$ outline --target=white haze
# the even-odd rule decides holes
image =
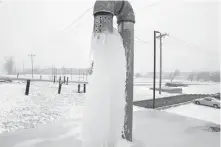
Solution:
[[[85,102],[84,109],[83,121],[82,130],[82,139],[84,147],[106,147],[111,145],[116,146],[116,143],[121,140],[121,134],[123,127],[124,118],[125,96],[126,65],[125,52],[122,43],[121,37],[115,29],[113,34],[107,33],[101,35],[98,40],[96,36],[92,38],[92,47],[94,62],[94,68],[93,75],[90,77],[86,100]]]

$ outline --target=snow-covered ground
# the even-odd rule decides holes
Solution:
[[[191,118],[175,115],[165,112],[161,111],[149,110],[142,110],[134,113],[133,143],[129,143],[123,140],[119,140],[117,147],[163,147],[173,147],[171,146],[180,147],[220,147],[220,133],[210,131],[210,127],[216,125],[202,121]],[[57,147],[82,147],[82,139],[80,134],[81,126],[81,119],[74,119],[66,121],[61,121],[44,125],[40,125],[35,129],[28,129],[20,131],[16,133],[9,133],[0,135],[0,145],[6,147],[50,147],[48,146]],[[96,131],[99,133],[99,130]]]
[[[176,114],[189,117],[198,119],[206,121],[215,123],[216,124],[220,124],[220,109],[217,109],[205,106],[197,105],[193,103],[189,103],[191,104],[182,105],[177,107],[170,108],[165,110],[163,110],[167,112]]]
[[[12,83],[4,83],[0,84],[0,132],[9,132],[18,130],[24,128],[30,128],[34,127],[38,124],[51,122],[60,120],[69,119],[80,117],[81,113],[81,109],[86,95],[82,93],[80,94],[77,93],[77,85],[75,84],[63,85],[61,94],[59,96],[57,93],[58,88],[58,84],[54,84],[49,82],[31,82],[30,92],[29,96],[24,96],[25,88],[25,83],[20,81],[16,81]],[[141,100],[145,99],[152,98],[152,91],[148,87],[142,86],[134,86],[134,100]],[[185,105],[183,106],[172,108],[170,108],[178,113],[181,111],[175,110],[182,108],[183,112],[186,109],[188,114],[194,114],[192,112],[201,111],[201,107],[212,111],[208,111],[208,116],[217,115],[217,110],[212,108],[208,108],[203,106],[197,106],[191,105],[193,109],[190,110],[190,107]],[[156,91],[157,97],[169,96],[170,94],[159,95]],[[144,110],[138,107],[135,107],[134,110]],[[220,118],[215,117],[215,121]],[[200,114],[205,115],[202,113],[198,113]],[[214,86],[213,84],[209,86]],[[170,110],[168,108],[168,113]]]
[[[39,124],[52,122],[60,120],[69,119],[78,117],[78,109],[82,106],[82,102],[84,98],[84,94],[77,94],[77,85],[74,84],[70,85],[63,85],[62,90],[60,95],[57,94],[58,84],[49,83],[41,82],[31,82],[29,97],[24,95],[25,89],[25,83],[20,83],[14,82],[15,83],[0,84],[0,93],[1,97],[0,102],[0,132],[9,132],[18,130],[24,128],[32,128]]]
[[[82,111],[83,105],[85,98],[85,94],[77,94],[77,84],[63,85],[62,87],[62,91],[60,95],[57,94],[58,84],[54,84],[50,82],[31,82],[30,92],[29,96],[24,96],[25,88],[25,83],[20,81],[16,81],[12,83],[0,83],[0,133],[7,132],[14,132],[20,130],[26,134],[27,138],[32,136],[28,136],[33,130],[29,130],[25,133],[24,128],[34,128],[39,127],[42,132],[42,136],[47,133],[42,130],[49,130],[52,132],[59,135],[55,138],[48,138],[48,143],[56,146],[57,141],[60,141],[66,137],[75,136],[80,139],[79,133],[80,125],[79,119],[81,119],[82,115]],[[202,106],[198,106],[193,104],[188,104],[190,105],[185,105],[168,109],[166,112],[173,113],[199,119],[204,120],[208,122],[212,122],[217,124],[219,121],[219,110]],[[150,97],[152,93],[147,87],[143,86],[135,86],[134,94],[136,99],[141,99],[149,94]],[[139,128],[135,128],[136,132],[134,135],[135,139],[138,138],[143,141],[137,140],[137,144],[144,144],[145,139],[139,132],[144,132],[146,131],[141,131],[142,125],[148,126],[149,125],[144,123],[150,120],[143,120],[143,123],[136,121],[136,125]],[[50,125],[42,126],[41,124],[55,123],[64,122],[68,120],[74,120],[73,124],[67,123],[62,124],[62,127],[58,127],[55,125]],[[178,133],[179,128],[182,128],[181,125],[177,126],[177,120],[173,124],[175,118],[171,117],[172,118],[171,126],[176,127]],[[145,111],[151,111],[140,107],[134,106],[134,111],[142,112]],[[216,134],[209,134],[204,138],[217,138]],[[46,138],[40,138],[40,140],[33,140],[33,142],[28,142],[31,144],[36,141],[40,144]],[[142,114],[147,116],[151,115],[150,118],[156,118],[158,117],[155,113],[151,114]],[[165,134],[169,132],[169,127],[168,132],[164,130],[160,137],[166,136]],[[185,133],[185,129],[189,130],[188,123],[182,125],[187,126],[183,130]],[[167,120],[166,114],[159,117],[163,119]],[[7,142],[10,144],[9,140],[2,138],[5,140],[2,142]],[[149,140],[152,145],[157,145],[153,142]],[[161,130],[164,128],[159,128],[158,125],[157,130]],[[66,135],[60,132],[64,132],[68,131]],[[188,133],[183,137],[187,139]],[[58,130],[51,131],[55,128],[58,128]],[[164,139],[168,146],[169,142]],[[144,136],[148,136],[148,134],[143,134]],[[151,122],[155,124],[155,121],[151,121]],[[196,121],[193,121],[194,126]],[[195,138],[194,134],[191,136]],[[65,145],[64,141],[61,143]],[[66,127],[72,127],[68,129]],[[201,146],[205,146],[202,143]],[[174,130],[175,128],[170,128]],[[81,144],[79,141],[77,143]],[[157,137],[157,134],[154,135]],[[188,120],[187,118],[184,120]],[[170,140],[169,138],[166,139]]]
[[[214,84],[200,85],[190,85],[187,87],[183,87],[183,93],[186,94],[214,94],[220,92],[220,83],[212,83]]]

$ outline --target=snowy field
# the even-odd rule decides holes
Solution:
[[[191,84],[187,86],[189,87],[181,87],[183,90],[182,94],[214,94],[220,92],[220,83],[210,82],[195,82],[197,81],[192,82],[184,80],[181,82],[185,84]],[[137,78],[135,79],[134,94],[134,101],[143,100],[152,99],[153,93],[153,91],[149,89],[149,88],[153,87],[151,79],[145,78]],[[156,91],[156,98],[160,98],[170,96],[179,95],[181,94],[174,94],[163,92],[160,95],[158,91]],[[168,80],[164,80],[163,84],[164,83],[169,82]],[[156,87],[158,87],[158,85],[160,84],[156,83]]]
[[[31,82],[29,97],[24,95],[25,89],[25,84],[20,81],[18,82],[4,84],[0,84],[0,91],[1,95],[0,104],[0,132],[9,132],[14,131],[25,128],[33,128],[38,124],[42,124],[56,121],[61,120],[70,119],[78,117],[78,108],[82,106],[82,102],[84,98],[84,94],[77,94],[77,85],[74,84],[70,85],[63,85],[61,94],[59,96],[57,93],[58,88],[58,84],[47,83],[43,82]]]

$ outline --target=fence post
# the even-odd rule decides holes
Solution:
[[[69,77],[67,77],[66,85],[67,84],[68,86],[68,83]]]
[[[54,84],[55,82],[56,76],[54,76]]]
[[[84,93],[86,93],[86,84],[84,84]]]
[[[80,84],[78,84],[78,93],[80,93]]]
[[[62,83],[59,83],[58,94],[60,94],[62,85]]]
[[[66,77],[64,75],[64,85],[66,81]]]
[[[28,95],[29,93],[30,84],[30,80],[27,80],[26,87],[25,95]]]

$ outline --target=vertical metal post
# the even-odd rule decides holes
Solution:
[[[154,31],[154,60],[153,71],[154,69],[153,74],[153,109],[155,109],[155,87],[156,73],[156,35],[157,31]]]
[[[160,71],[159,84],[159,94],[161,94],[162,78],[162,38],[160,33]]]
[[[31,57],[32,70],[32,79],[33,77],[33,71],[34,73],[33,68],[33,57],[36,55],[33,54],[29,54],[31,55],[27,55]]]
[[[71,81],[72,79],[72,67],[71,69]]]
[[[134,68],[134,23],[130,22],[121,22],[118,27],[119,28],[119,32],[121,35],[123,40],[123,44],[125,49],[125,53],[127,66],[126,65],[127,70],[126,77],[126,87],[125,91],[126,99],[125,114],[124,131],[125,137],[128,141],[132,141],[132,135],[133,117],[133,86]]]

